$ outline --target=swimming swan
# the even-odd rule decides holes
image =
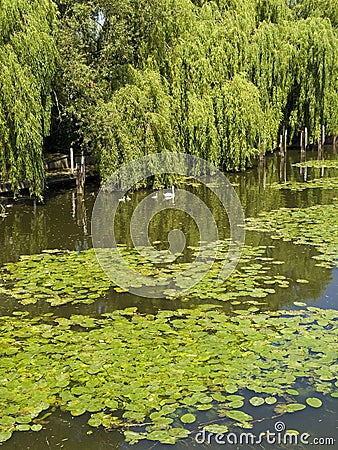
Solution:
[[[172,188],[171,192],[164,193],[164,199],[173,199],[175,196],[175,190],[174,192],[175,187],[173,185]]]

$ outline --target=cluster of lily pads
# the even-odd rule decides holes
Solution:
[[[42,254],[21,256],[19,262],[8,263],[0,268],[0,292],[15,298],[23,305],[33,304],[41,300],[47,301],[52,307],[68,303],[92,303],[109,289],[111,284],[98,263],[92,250],[80,253],[72,251],[46,250]]]
[[[247,219],[247,229],[263,232],[268,232],[272,233],[272,238],[287,241],[291,241],[296,244],[312,245],[318,250],[319,254],[313,256],[313,258],[320,261],[317,265],[321,267],[327,267],[338,266],[338,203],[334,203],[329,205],[317,205],[306,208],[282,208],[268,212],[262,212],[258,217]]]
[[[285,262],[266,256],[267,246],[245,246],[240,260],[236,268],[228,279],[221,283],[218,282],[217,278],[224,263],[227,257],[227,245],[219,245],[216,257],[216,261],[201,281],[191,288],[183,298],[187,300],[194,299],[210,300],[215,299],[223,301],[235,300],[238,298],[248,298],[252,300],[265,298],[270,294],[275,293],[275,287],[285,288],[289,286],[289,282],[285,276],[279,273],[275,274],[271,273],[272,268],[284,264]],[[174,269],[179,273],[184,265],[179,265]],[[185,272],[185,276],[189,277],[189,272]],[[181,282],[184,288],[184,282]],[[172,292],[171,295],[176,295]]]
[[[338,160],[327,160],[320,159],[316,160],[313,160],[305,161],[293,164],[294,167],[300,167],[319,168],[338,168]]]
[[[231,317],[210,304],[196,309],[163,310],[154,315],[140,315],[135,308],[114,311],[99,319],[80,315],[64,318],[47,315],[31,318],[25,313],[0,317],[0,412],[0,442],[8,440],[14,431],[41,430],[51,409],[59,407],[74,416],[90,413],[88,423],[90,427],[121,428],[130,444],[145,438],[169,444],[188,436],[199,411],[215,410],[219,416],[217,421],[224,429],[231,425],[252,429],[254,417],[245,411],[249,403],[254,406],[269,405],[280,415],[323,405],[319,396],[338,396],[338,366],[334,347],[337,341],[337,326],[336,311],[309,307],[305,310],[269,312],[258,314],[247,311]],[[299,379],[306,379],[320,395],[301,400],[295,388]],[[251,393],[249,400],[243,395],[244,390]]]
[[[269,186],[274,189],[285,190],[298,191],[302,191],[308,189],[338,189],[338,177],[330,177],[328,178],[316,178],[306,181],[302,182],[294,181],[289,181],[282,183],[273,183]]]
[[[163,257],[156,262],[148,261],[141,256],[136,249],[129,249],[125,246],[120,246],[118,250],[131,267],[144,276],[153,277],[154,282],[174,278],[184,272],[184,277],[180,277],[174,289],[168,289],[164,292],[168,298],[174,298],[179,296],[184,300],[216,299],[222,301],[235,300],[239,297],[248,297],[252,299],[263,298],[275,291],[274,287],[288,287],[288,281],[284,275],[270,273],[272,268],[284,263],[266,256],[266,246],[245,246],[241,259],[236,269],[226,281],[220,283],[217,278],[227,256],[229,242],[220,240],[217,244],[217,249],[215,261],[211,268],[206,271],[203,261],[194,270],[194,274],[189,272],[190,262],[179,262],[169,263],[165,258],[166,250]],[[0,292],[16,298],[21,304],[33,304],[39,301],[47,301],[52,307],[69,303],[91,303],[110,289],[120,292],[126,292],[129,286],[123,287],[116,286],[107,277],[97,261],[93,249],[79,253],[70,251],[48,251],[38,255],[23,255],[18,262],[8,263],[0,268]],[[188,291],[184,291],[190,282],[190,276],[195,275],[199,268],[207,273],[204,278]],[[206,257],[212,252],[209,245],[201,252],[199,247],[190,247],[193,260],[198,252]],[[137,275],[130,282],[132,287],[137,287],[139,282]],[[111,265],[115,264],[112,259]],[[117,264],[116,270],[120,269]]]

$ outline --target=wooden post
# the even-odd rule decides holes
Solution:
[[[279,144],[280,149],[280,153],[283,157],[284,156],[283,147],[283,136],[281,133],[280,138],[280,146]]]
[[[286,155],[287,149],[287,129],[285,129],[284,138],[284,152]]]
[[[320,153],[322,148],[321,147],[321,137],[318,137],[317,144],[318,153]]]
[[[82,152],[81,159],[81,170],[83,177],[83,185],[85,182],[86,175],[85,166],[85,157]]]
[[[308,129],[309,128],[305,127],[304,134],[304,147],[305,151],[307,150],[308,140]]]
[[[83,195],[84,193],[84,185],[83,174],[81,170],[81,168],[77,163],[76,165],[76,171],[75,169],[76,175],[76,180],[77,192],[79,195]]]
[[[83,154],[81,156],[81,160],[80,165],[76,164],[76,182],[77,190],[78,194],[82,195],[84,194],[85,178],[86,174],[85,173],[85,158]]]
[[[70,147],[70,161],[71,169],[71,173],[74,174],[74,156],[73,147]]]
[[[258,143],[259,159],[262,160],[263,158],[261,147],[261,141],[260,137]]]
[[[72,195],[72,218],[74,219],[76,215],[76,204],[75,193],[73,190]]]

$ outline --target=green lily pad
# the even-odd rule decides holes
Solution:
[[[238,422],[245,423],[250,421],[254,418],[250,415],[242,411],[235,410],[231,410],[226,412],[226,416]]]
[[[258,406],[260,406],[264,404],[265,402],[264,398],[260,397],[253,397],[249,399],[250,404],[257,407]]]
[[[306,405],[298,403],[294,403],[290,404],[287,404],[285,408],[286,412],[290,413],[298,411],[300,411],[306,408]]]
[[[306,307],[307,305],[306,303],[302,302],[294,302],[294,305],[300,307]]]
[[[0,431],[0,442],[4,442],[10,439],[12,435],[12,432],[6,431]]]
[[[196,420],[196,416],[192,414],[184,414],[184,415],[180,417],[181,422],[183,423],[190,424],[195,422]]]
[[[264,400],[266,404],[271,405],[275,404],[277,401],[278,400],[274,397],[266,397],[265,400]]]
[[[299,395],[299,391],[295,389],[287,389],[286,392],[291,395],[295,396]]]
[[[311,397],[306,399],[306,403],[310,406],[314,408],[318,408],[322,406],[322,401],[319,399],[315,397]]]
[[[229,428],[225,425],[218,425],[214,424],[216,425],[208,425],[203,428],[208,432],[215,434],[224,434],[228,432],[229,430]]]

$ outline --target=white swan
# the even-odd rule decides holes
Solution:
[[[158,192],[156,192],[155,195],[151,196],[152,199],[158,199]]]
[[[118,199],[119,203],[120,202],[130,201],[131,199],[128,195],[126,196],[127,195],[123,196],[124,197]]]
[[[164,193],[164,199],[173,199],[175,196],[175,190],[174,192],[175,187],[173,185],[172,188],[171,192]]]

